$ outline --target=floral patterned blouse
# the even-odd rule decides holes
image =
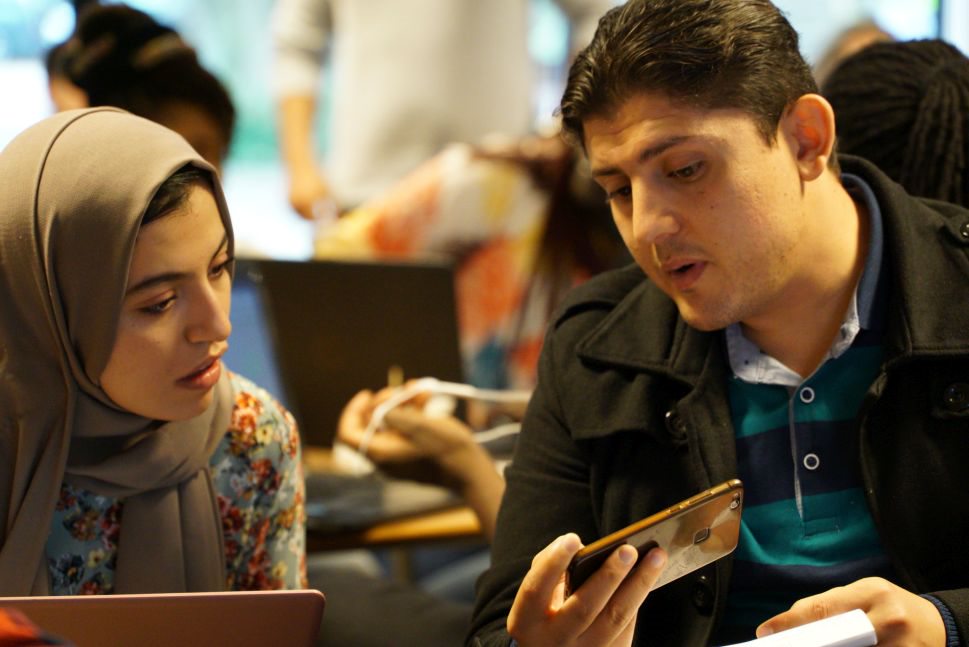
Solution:
[[[229,372],[235,400],[229,429],[209,462],[222,516],[228,590],[306,588],[304,487],[299,436],[293,416],[264,390],[241,376]],[[54,595],[112,594],[119,533],[123,531],[123,501],[63,484],[46,548]]]

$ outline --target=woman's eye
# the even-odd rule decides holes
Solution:
[[[171,308],[176,298],[172,296],[161,301],[151,305],[140,308],[140,311],[147,314],[156,315],[161,314]]]
[[[698,161],[670,172],[668,176],[678,179],[687,180],[695,178],[702,169],[704,165],[703,161]]]
[[[210,271],[210,275],[215,278],[220,277],[224,273],[231,270],[233,266],[235,260],[234,258],[230,258],[225,261],[217,265]]]

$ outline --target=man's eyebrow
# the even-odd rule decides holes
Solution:
[[[670,148],[693,138],[691,135],[678,135],[666,139],[653,146],[647,148],[640,152],[637,162],[640,163],[647,161],[661,154]],[[622,174],[622,171],[617,167],[611,166],[592,170],[591,174],[593,178],[605,176]]]
[[[127,289],[125,293],[126,298],[132,294],[152,287],[163,283],[174,282],[187,278],[190,274],[183,272],[168,272],[148,277]],[[227,233],[223,238],[210,260],[210,262],[216,258],[226,247],[228,242]]]

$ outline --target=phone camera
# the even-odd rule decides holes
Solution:
[[[709,527],[698,530],[694,535],[693,540],[693,544],[699,544],[705,541],[710,537],[711,531]]]

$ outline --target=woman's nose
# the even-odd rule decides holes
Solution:
[[[186,336],[189,342],[204,342],[208,343],[225,341],[230,335],[232,328],[229,316],[229,301],[230,297],[228,289],[223,290],[217,287],[208,286],[201,290],[195,306],[192,311],[192,318],[186,330]]]

